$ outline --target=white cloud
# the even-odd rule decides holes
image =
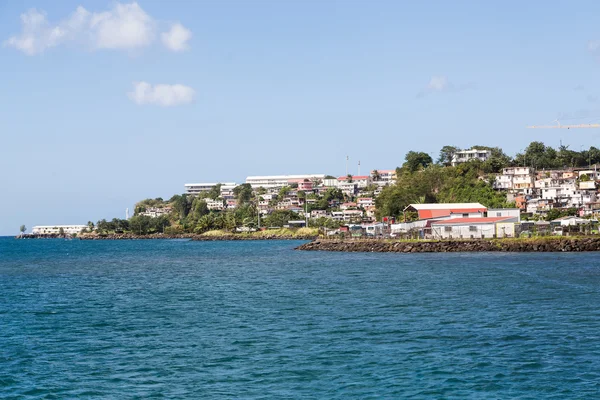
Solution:
[[[588,44],[588,50],[594,53],[595,52],[599,50],[600,50],[600,40],[595,40],[597,41],[590,41]]]
[[[46,50],[68,42],[79,43],[90,49],[132,50],[149,46],[155,41],[158,22],[144,11],[135,1],[129,4],[116,3],[110,10],[102,12],[91,12],[80,6],[67,18],[55,24],[51,24],[43,11],[32,9],[21,15],[22,30],[20,34],[11,36],[3,42],[5,46],[13,47],[28,55],[33,55],[42,53]],[[177,22],[168,33],[163,33],[163,41],[168,48],[175,51],[180,51],[188,48],[187,41],[191,36],[191,32]]]
[[[435,93],[450,92],[457,92],[475,88],[476,85],[473,83],[468,83],[464,84],[456,85],[449,81],[447,77],[442,75],[437,76],[432,76],[429,82],[426,87],[417,94],[416,98],[421,98],[429,94]]]
[[[186,50],[190,47],[186,42],[190,39],[192,35],[191,31],[187,29],[179,23],[175,23],[168,32],[161,33],[161,38],[164,46],[173,51],[177,52]]]
[[[89,27],[94,39],[94,44],[97,48],[114,49],[129,49],[147,46],[152,42],[155,36],[155,22],[136,2],[129,4],[121,4],[117,3],[111,11],[99,13],[94,13],[91,17],[89,23]]]
[[[133,91],[128,93],[129,98],[138,105],[152,104],[166,107],[180,105],[189,103],[193,101],[195,97],[195,91],[190,87],[179,84],[170,85],[168,84],[159,84],[153,85],[146,82],[133,82]]]
[[[431,91],[442,91],[446,90],[449,86],[449,84],[448,80],[446,76],[433,76],[430,80],[429,84],[427,85],[427,89]]]
[[[52,27],[49,24],[44,13],[35,9],[31,9],[20,16],[23,30],[20,36],[12,36],[4,42],[4,45],[13,47],[23,52],[28,55],[32,55],[43,52],[47,48],[57,46],[61,42],[65,35],[63,28],[59,25]]]

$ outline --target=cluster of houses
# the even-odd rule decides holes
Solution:
[[[522,212],[534,215],[545,216],[550,209],[560,209],[577,208],[580,216],[592,215],[600,212],[600,204],[597,191],[597,181],[600,181],[600,173],[595,166],[591,168],[574,168],[558,170],[536,170],[530,167],[516,167],[504,168],[503,172],[495,178],[494,187],[499,190],[507,191],[507,200],[510,202],[514,201],[516,205]]]
[[[321,174],[260,176],[248,176],[245,182],[255,193],[257,200],[257,207],[261,215],[266,215],[276,210],[286,210],[294,212],[304,218],[330,218],[336,221],[345,222],[370,222],[375,220],[375,212],[374,197],[380,193],[383,187],[394,183],[396,178],[396,170],[374,170],[368,175],[350,175],[337,177]],[[220,195],[217,199],[205,198],[208,209],[217,211],[229,209],[235,209],[238,205],[234,194],[235,182],[220,184]],[[348,197],[356,200],[351,202],[343,202],[338,199],[329,200],[329,207],[337,211],[317,210],[308,211],[308,206],[314,203],[331,188],[338,189]],[[218,185],[215,183],[192,183],[184,185],[186,193],[196,195],[212,191]]]

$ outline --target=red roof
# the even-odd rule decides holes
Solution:
[[[438,225],[459,224],[483,224],[500,222],[508,219],[512,219],[514,217],[484,217],[480,218],[453,218],[444,220],[432,221],[432,224]]]
[[[453,213],[457,214],[468,213],[475,213],[479,212],[484,213],[487,209],[485,208],[474,208],[470,209],[438,209],[420,210],[418,211],[419,219],[429,219],[441,217],[448,216]]]

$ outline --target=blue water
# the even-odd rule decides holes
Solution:
[[[296,252],[291,249],[302,242],[81,241],[0,239],[0,398],[31,399],[95,398],[284,399],[309,398],[340,399],[399,398],[551,399],[600,398],[600,254],[466,254],[399,254]]]

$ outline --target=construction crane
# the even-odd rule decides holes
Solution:
[[[534,129],[560,129],[583,128],[600,128],[600,124],[585,124],[565,125],[561,125],[559,121],[555,120],[556,121],[552,121],[558,123],[555,125],[537,125],[527,126],[527,128]]]

